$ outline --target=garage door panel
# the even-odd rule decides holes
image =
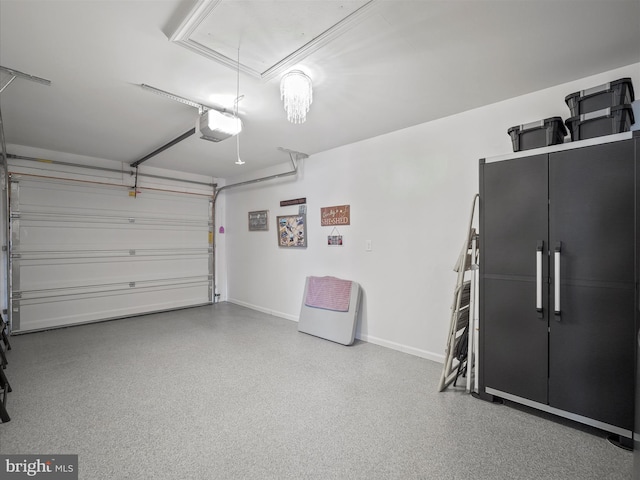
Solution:
[[[100,226],[72,223],[53,225],[35,225],[33,221],[26,221],[21,219],[13,222],[14,228],[19,228],[21,250],[25,252],[34,251],[76,251],[81,250],[92,251],[113,249],[127,251],[131,249],[175,249],[176,245],[180,245],[180,249],[200,248],[208,242],[209,225],[204,225],[197,228],[177,224],[174,228],[151,226],[140,226],[108,225]]]
[[[61,181],[55,182],[44,180],[27,180],[21,179],[19,183],[21,213],[35,212],[45,214],[61,213],[68,215],[127,218],[131,212],[135,212],[137,216],[162,219],[177,218],[201,220],[208,217],[206,202],[202,202],[202,196],[173,195],[161,192],[145,191],[135,196],[127,189],[96,185],[89,186]]]
[[[19,307],[20,316],[28,320],[27,325],[22,331],[31,331],[108,319],[186,307],[207,303],[203,298],[207,298],[208,282],[203,282],[198,284],[182,286],[178,288],[174,286],[163,288],[161,287],[127,291],[115,291],[64,297],[59,297],[55,299],[21,299],[16,301]]]
[[[20,291],[67,288],[94,284],[99,285],[167,279],[169,274],[175,279],[197,276],[207,277],[209,273],[208,262],[208,253],[202,255],[189,257],[177,256],[171,258],[157,257],[130,258],[124,257],[107,259],[100,261],[85,258],[79,259],[41,261],[20,259],[19,266],[21,274]]]
[[[209,196],[153,191],[132,197],[129,189],[111,185],[92,185],[71,181],[22,178],[11,183],[11,202],[12,316],[13,330],[19,332],[74,324],[209,303],[213,297],[212,200]]]

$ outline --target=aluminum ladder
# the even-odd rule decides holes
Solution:
[[[473,367],[477,364],[477,340],[478,336],[477,305],[476,299],[477,291],[478,262],[479,258],[478,233],[473,226],[478,198],[478,193],[473,198],[468,228],[468,233],[457,261],[454,267],[457,277],[451,309],[450,327],[445,352],[445,360],[438,388],[441,393],[451,384],[455,384],[460,375],[466,376],[466,392],[472,391],[471,378],[474,373],[474,388],[477,389],[477,369]]]

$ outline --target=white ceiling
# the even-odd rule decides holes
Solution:
[[[146,165],[224,178],[289,160],[279,147],[311,154],[640,61],[639,0],[451,0],[297,1],[265,0],[151,0],[129,1],[83,0],[0,0],[0,65],[53,81],[50,87],[17,78],[0,96],[6,142],[132,163],[194,127],[198,114],[197,109],[140,88],[142,83],[206,105],[231,109],[236,96],[238,47],[241,65],[239,110],[245,126],[240,138],[240,154],[246,165],[236,167],[236,140],[212,143],[193,135],[147,161]],[[278,91],[282,72],[301,67],[314,81],[314,99],[306,124],[296,125],[287,122]],[[213,59],[194,52],[193,47],[214,52]],[[526,120],[514,115],[513,124]]]

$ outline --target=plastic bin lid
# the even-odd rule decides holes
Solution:
[[[537,128],[546,128],[553,123],[557,123],[561,131],[564,131],[566,136],[566,131],[564,127],[562,117],[556,116],[540,120],[539,120],[525,124],[518,125],[510,127],[507,131],[508,134],[510,134],[517,131],[526,130]]]
[[[586,97],[598,93],[609,90],[611,86],[614,86],[623,83],[628,83],[628,85],[630,96],[630,102],[635,100],[633,85],[632,81],[630,77],[625,77],[620,79],[609,82],[587,89],[576,92],[570,94],[565,97],[565,103],[573,97]]]
[[[632,104],[623,104],[592,112],[571,117],[564,121],[567,126],[577,121],[584,121],[593,120],[599,118],[605,117],[615,113],[619,110],[628,110],[628,114],[630,115],[631,124],[635,124],[635,119]]]

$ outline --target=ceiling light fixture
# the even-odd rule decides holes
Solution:
[[[284,108],[287,113],[287,118],[289,122],[296,124],[304,123],[306,120],[306,115],[313,100],[312,83],[311,78],[303,72],[299,70],[292,70],[282,77],[280,85],[281,99],[284,103]]]

